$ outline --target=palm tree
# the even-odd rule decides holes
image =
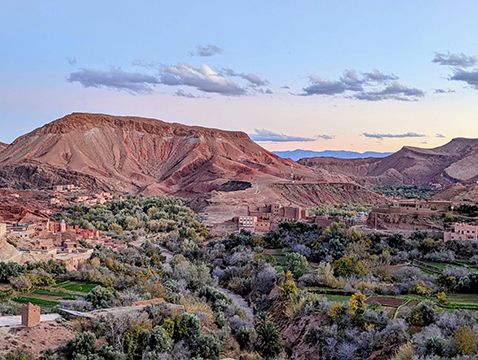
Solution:
[[[283,343],[279,329],[274,322],[268,322],[258,328],[257,333],[257,338],[256,349],[260,355],[266,359],[273,359],[282,351],[283,347]]]

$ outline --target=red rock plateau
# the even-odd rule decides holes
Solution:
[[[445,187],[459,183],[472,183],[478,181],[478,139],[457,138],[442,146],[436,148],[428,149],[406,146],[394,154],[384,158],[347,159],[327,158],[306,158],[299,160],[300,164],[317,170],[333,172],[344,176],[348,176],[356,182],[363,185],[415,185],[422,186],[432,184],[438,184]]]
[[[333,202],[343,202],[342,198],[334,200],[335,193],[329,196],[330,187],[309,195],[306,202],[297,194],[288,199],[285,194],[292,191],[280,191],[269,185],[290,180],[291,164],[294,168],[296,192],[303,192],[302,183],[350,182],[350,177],[319,169],[314,171],[289,159],[282,159],[259,146],[244,133],[184,125],[137,117],[121,117],[98,114],[73,113],[20,137],[0,153],[0,187],[18,189],[46,188],[53,185],[71,183],[92,190],[104,190],[125,193],[143,193],[147,195],[165,194],[195,199],[192,203],[199,211],[215,205],[214,210],[231,216],[231,208],[268,202],[292,203],[301,206]],[[383,198],[364,190],[342,190],[350,193],[347,202],[383,202]],[[237,209],[232,215],[243,213],[244,209]]]

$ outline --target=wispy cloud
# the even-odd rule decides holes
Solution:
[[[369,133],[364,132],[362,135],[368,138],[372,138],[382,140],[385,138],[412,138],[427,137],[425,136],[427,135],[410,132],[401,134],[379,133]]]
[[[175,92],[175,96],[179,97],[192,98],[198,98],[198,97],[190,93],[186,93],[184,90],[180,89],[179,89]]]
[[[465,68],[474,66],[477,62],[477,58],[474,56],[470,56],[463,53],[455,54],[448,52],[446,54],[442,53],[435,53],[435,56],[432,62],[442,65],[457,67]]]
[[[223,74],[227,76],[235,77],[239,77],[249,82],[249,83],[252,87],[256,87],[265,86],[269,85],[270,83],[268,80],[260,78],[258,75],[251,73],[237,73],[233,70],[229,68],[225,68],[221,70],[221,74]]]
[[[196,52],[191,55],[196,55],[202,57],[208,57],[219,54],[222,54],[223,50],[223,49],[217,46],[210,44],[209,44],[205,47],[201,46],[197,46],[195,51]]]
[[[302,137],[292,136],[274,132],[269,130],[263,129],[255,129],[255,133],[249,134],[250,138],[254,141],[263,142],[307,142],[316,141],[316,138]]]
[[[437,133],[436,136],[436,138],[444,138],[446,137],[442,134]]]
[[[96,69],[81,69],[78,71],[70,74],[67,80],[72,83],[74,82],[78,82],[86,88],[90,87],[101,88],[105,88],[128,91],[132,94],[147,94],[152,92],[152,86],[160,84],[160,82],[156,77],[135,72],[135,73],[123,71],[120,67],[116,68],[112,67],[109,71],[105,71]]]
[[[451,93],[455,93],[455,90],[447,89],[449,90],[441,89],[435,89],[435,93],[438,94]]]
[[[321,134],[313,136],[318,139],[326,140],[330,140],[335,139],[336,136],[334,135]]]
[[[67,60],[70,65],[74,65],[78,62],[77,61],[76,57],[68,57]]]
[[[375,69],[371,72],[360,73],[354,70],[345,70],[342,76],[337,80],[333,81],[317,76],[309,76],[309,86],[303,88],[302,96],[319,95],[331,96],[338,95],[343,95],[351,99],[370,101],[397,100],[402,101],[414,101],[425,96],[425,93],[419,89],[403,85],[397,81],[399,77],[394,74],[385,74]]]

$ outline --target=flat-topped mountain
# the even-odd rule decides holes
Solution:
[[[91,187],[134,193],[172,193],[176,194],[199,193],[212,190],[228,180],[268,179],[283,180],[289,178],[292,164],[296,165],[294,171],[297,180],[315,181],[327,179],[307,168],[296,164],[292,160],[283,159],[267,151],[252,141],[245,133],[190,126],[136,117],[121,117],[98,114],[73,113],[18,138],[0,154],[0,186],[18,188],[33,188],[68,182]]]
[[[360,184],[385,185],[420,185],[439,184],[446,187],[458,183],[470,183],[478,181],[478,139],[457,138],[442,146],[429,149],[406,146],[392,155],[382,158],[352,159],[320,158],[322,157],[302,159],[298,163],[317,170],[335,172],[352,178]]]

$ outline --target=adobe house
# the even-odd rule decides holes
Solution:
[[[33,303],[23,304],[22,307],[21,315],[22,321],[22,325],[29,327],[32,327],[40,324],[40,312],[41,308],[38,306],[31,304]]]

